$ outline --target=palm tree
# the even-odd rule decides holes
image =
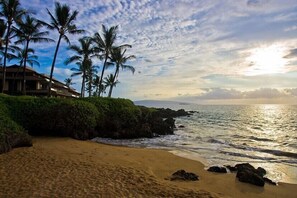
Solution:
[[[76,25],[74,24],[73,24],[78,14],[78,11],[76,10],[72,12],[71,13],[70,8],[68,5],[64,4],[62,6],[59,2],[55,2],[55,16],[47,9],[49,16],[50,14],[51,20],[50,24],[46,24],[50,30],[55,30],[59,33],[59,37],[55,51],[50,74],[49,90],[48,95],[50,96],[51,89],[52,85],[52,80],[55,63],[58,51],[62,38],[69,44],[70,42],[66,34],[79,34],[84,32],[84,30],[77,29]]]
[[[74,55],[66,60],[65,63],[67,65],[71,63],[76,63],[79,67],[77,71],[77,68],[73,69],[71,69],[77,73],[74,75],[82,75],[82,82],[81,95],[83,98],[85,89],[85,83],[87,76],[92,76],[94,69],[93,65],[91,58],[94,53],[94,48],[92,45],[92,39],[89,37],[84,37],[78,40],[80,45],[71,45],[70,44],[69,49],[75,52],[75,55]]]
[[[76,84],[72,82],[72,78],[66,78],[64,81],[67,87],[70,88],[71,85]]]
[[[98,67],[94,66],[90,66],[92,67],[88,67],[86,73],[86,82],[88,86],[87,86],[86,90],[88,91],[89,95],[89,97],[91,97],[93,88],[93,83],[94,77],[96,77],[97,70],[96,68]]]
[[[5,20],[0,19],[0,57],[0,63],[2,66],[2,60],[5,54],[5,44],[6,39],[7,27],[4,21]],[[12,59],[16,58],[15,54],[13,53],[18,52],[21,50],[18,46],[13,45],[9,45],[8,47],[6,56],[8,61],[10,61]],[[9,39],[9,40],[13,37],[16,35],[11,35]]]
[[[90,66],[91,68],[91,62],[90,60],[86,60],[83,62],[78,62],[75,64],[79,67],[77,68],[71,68],[71,72],[72,70],[73,72],[71,75],[71,77],[76,76],[82,76],[81,94],[81,97],[84,97],[85,87],[85,81],[87,77],[87,71]]]
[[[34,55],[35,52],[34,49],[30,48],[28,48],[27,53],[25,49],[21,50],[18,50],[17,55],[13,57],[13,59],[18,60],[19,64],[20,67],[18,69],[16,75],[16,77],[18,76],[20,68],[24,65],[25,57],[25,53],[26,55],[26,61],[32,68],[35,65],[40,66],[40,63],[38,61],[38,56]],[[14,87],[16,78],[15,79],[14,77],[13,83],[13,87]]]
[[[24,10],[21,8],[19,0],[1,0],[0,3],[1,10],[0,12],[0,16],[6,19],[7,27],[5,42],[4,61],[3,67],[3,71],[2,86],[1,93],[3,93],[5,85],[6,75],[6,65],[8,50],[9,41],[11,32],[11,29],[14,21],[20,19],[23,14],[25,14],[25,10]]]
[[[102,84],[102,80],[104,75],[104,72],[107,66],[107,62],[111,53],[111,51],[114,46],[117,35],[118,26],[113,26],[110,28],[109,29],[102,25],[103,34],[102,37],[99,33],[95,33],[94,38],[93,36],[94,44],[95,42],[97,52],[103,52],[104,63],[103,66],[101,73],[99,84],[100,85]],[[123,47],[128,46],[130,45],[122,45],[118,47]],[[102,91],[103,90],[99,90],[99,97]],[[101,87],[103,86],[98,86]]]
[[[41,27],[43,26],[43,22],[40,21],[28,15],[23,19],[25,20],[19,20],[17,23],[20,29],[14,28],[15,33],[16,31],[16,36],[20,39],[14,43],[18,44],[22,43],[25,44],[24,52],[24,59],[23,64],[24,62],[23,69],[23,93],[25,96],[26,92],[26,66],[28,54],[29,44],[31,42],[35,43],[42,42],[53,42],[53,40],[45,37],[50,33],[47,31],[40,31]]]
[[[6,29],[6,25],[3,19],[0,19],[0,48],[4,47],[2,46],[5,45],[5,37]]]
[[[32,67],[35,65],[40,66],[40,63],[38,61],[38,56],[34,55],[35,54],[35,50],[31,48],[26,49],[28,50],[25,49],[18,51],[17,54],[14,59],[19,60],[18,62],[19,62],[20,67],[22,67],[24,65],[25,61]]]
[[[99,76],[95,74],[92,82],[93,86],[95,89],[94,93],[93,91],[93,96],[99,96],[100,86],[99,82],[100,84],[100,76]],[[103,91],[103,88],[102,89]]]
[[[105,76],[103,83],[104,81],[105,88],[110,87],[114,87],[112,86],[116,87],[116,86],[119,82],[117,79],[115,82],[115,76],[113,74],[109,74],[106,78]],[[108,97],[111,97],[111,93],[112,89],[110,88],[108,95]]]
[[[113,76],[114,77],[113,82],[114,82],[118,79],[120,66],[124,71],[126,69],[131,71],[134,75],[135,69],[133,66],[127,65],[125,63],[130,60],[135,58],[135,56],[134,55],[126,56],[125,57],[126,49],[124,51],[123,48],[115,47],[117,48],[113,48],[113,49],[111,52],[111,60],[114,64],[115,63],[116,68],[115,72]],[[108,97],[111,97],[112,92],[113,88],[113,84],[111,84],[109,92]]]

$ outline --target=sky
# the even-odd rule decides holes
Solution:
[[[138,100],[171,100],[206,104],[217,103],[235,104],[240,103],[280,103],[297,104],[297,0],[291,0],[163,0],[71,0],[61,0],[60,3],[67,3],[74,10],[78,10],[79,14],[76,21],[78,28],[85,29],[86,34],[78,36],[69,36],[72,44],[76,43],[78,38],[82,36],[91,36],[96,32],[101,32],[101,25],[103,24],[109,27],[119,25],[117,44],[130,43],[133,47],[127,51],[127,55],[134,55],[138,58],[128,63],[134,66],[137,71],[133,74],[129,71],[121,71],[119,78],[120,82],[114,90],[113,96]],[[46,8],[53,12],[54,8],[54,0],[21,0],[22,6],[35,13],[36,17],[45,21],[50,21]],[[55,68],[54,77],[62,81],[70,76],[75,65],[64,65],[64,61],[72,54],[67,48],[66,42],[62,42]],[[42,44],[35,45],[41,66],[33,68],[40,72],[49,74],[54,51],[56,43]],[[81,79],[76,76],[74,88],[80,90]],[[57,40],[58,34],[51,32],[50,37]],[[95,61],[98,66],[102,67],[102,62]],[[113,73],[113,69],[109,69],[106,74]]]

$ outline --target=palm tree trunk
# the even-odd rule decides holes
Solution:
[[[61,40],[63,35],[61,34],[60,34],[57,44],[55,51],[55,52],[51,68],[50,79],[48,91],[48,97],[52,96],[51,95],[52,81],[53,73],[55,65],[55,63],[57,55]]]
[[[22,68],[23,62],[24,61],[20,61],[20,64],[16,74],[15,74],[12,85],[13,89],[14,92],[15,83],[17,77],[18,77],[20,70],[21,66]],[[17,92],[17,88],[15,91],[16,92]]]
[[[92,91],[92,77],[90,77],[89,82],[89,97],[91,97]]]
[[[110,98],[112,93],[113,87],[113,85],[111,85],[109,90],[108,97]]]
[[[8,25],[6,38],[5,49],[4,59],[3,72],[2,70],[3,74],[2,84],[1,93],[5,92],[4,91],[6,78],[6,65],[7,55],[8,47],[10,32],[12,22],[8,21]]]
[[[82,83],[81,90],[81,97],[84,97],[85,87],[85,73],[83,73]]]
[[[119,67],[117,64],[115,74],[114,75],[112,84],[111,84],[109,92],[108,97],[111,97],[114,85],[114,83],[117,77],[119,71]]]
[[[29,42],[29,40],[27,40],[25,51],[24,63],[23,72],[23,95],[26,95],[26,65],[27,57]]]
[[[101,74],[99,84],[99,96],[101,96],[101,94],[103,91],[101,87],[102,87],[102,83],[104,72],[106,65],[108,57],[108,53],[106,53],[105,59]]]

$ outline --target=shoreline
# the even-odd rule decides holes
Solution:
[[[91,141],[81,141],[68,138],[59,138],[43,137],[41,138],[33,138],[33,147],[13,149],[11,152],[0,155],[0,176],[1,174],[0,184],[3,188],[0,192],[0,196],[15,197],[32,197],[49,196],[53,195],[57,196],[66,196],[73,195],[85,197],[94,195],[109,196],[129,196],[174,197],[278,197],[294,197],[297,192],[297,185],[293,184],[279,183],[278,187],[267,184],[263,187],[259,187],[237,181],[234,174],[222,174],[211,173],[203,169],[204,165],[200,162],[177,156],[166,150],[146,148],[135,148],[102,144]],[[199,174],[200,181],[191,182],[171,181],[167,179],[173,173],[180,169]]]

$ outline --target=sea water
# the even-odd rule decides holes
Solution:
[[[181,108],[195,112],[190,116],[176,118],[176,124],[177,128],[173,135],[169,135],[151,139],[147,138],[143,138],[134,140],[115,140],[98,138],[96,141],[113,144],[132,146],[168,149],[179,155],[193,159],[202,159],[206,166],[215,165],[233,165],[246,162],[250,163],[256,167],[260,166],[269,171],[267,175],[271,180],[290,183],[297,183],[297,106],[291,105],[244,105],[240,106],[226,105],[215,105],[211,106],[203,105],[182,105],[171,105],[170,108],[177,109]],[[181,124],[185,128],[178,128]]]

